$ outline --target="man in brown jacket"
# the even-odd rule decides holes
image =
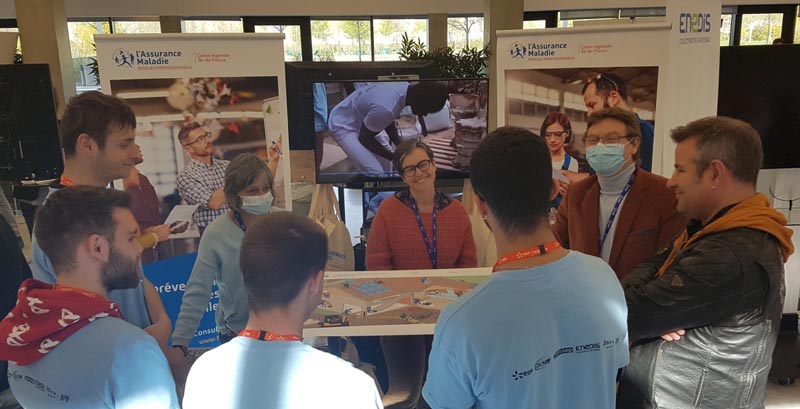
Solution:
[[[587,160],[595,171],[595,175],[571,185],[559,208],[553,230],[556,237],[564,247],[603,258],[612,268],[620,279],[634,267],[652,257],[660,249],[667,245],[686,225],[685,219],[677,213],[674,194],[666,187],[667,179],[638,168],[638,154],[641,141],[640,129],[636,118],[633,113],[614,107],[598,111],[589,116],[587,130],[583,140],[587,150]]]

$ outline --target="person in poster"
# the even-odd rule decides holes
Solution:
[[[625,81],[620,77],[611,73],[592,73],[583,88],[582,93],[589,116],[601,109],[612,107],[618,107],[633,113],[633,112],[627,101],[628,97],[627,87]],[[649,172],[652,168],[652,162],[654,138],[654,126],[650,123],[641,119],[635,114],[640,127],[641,143],[639,155],[641,159],[641,168]]]

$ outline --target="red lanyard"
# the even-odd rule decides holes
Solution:
[[[72,292],[80,294],[90,298],[100,300],[107,301],[109,300],[96,293],[77,288],[67,286],[59,285],[54,285],[54,290],[64,292]]]
[[[286,335],[272,333],[267,331],[259,330],[254,330],[246,329],[241,331],[238,335],[263,341],[302,341],[302,337],[292,334],[284,334]]]
[[[549,243],[543,244],[524,250],[509,253],[499,258],[493,267],[492,272],[496,272],[499,266],[524,259],[536,257],[561,248],[560,243],[556,240]]]
[[[68,179],[64,176],[62,175],[60,179],[60,184],[67,187],[76,186],[78,185],[74,182]]]

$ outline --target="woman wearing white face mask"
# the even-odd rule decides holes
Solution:
[[[239,249],[247,226],[272,211],[273,194],[273,177],[265,163],[254,154],[246,153],[238,156],[230,162],[225,172],[224,181],[224,191],[227,204],[230,209],[223,217],[219,217],[207,227],[201,239],[195,264],[185,290],[180,311],[172,338],[172,346],[185,350],[194,335],[211,296],[212,284],[216,278],[219,290],[219,305],[216,315],[216,320],[220,340],[226,342],[244,328],[249,317],[245,291],[239,263]]]
[[[598,111],[589,116],[584,142],[587,149],[587,160],[597,174],[572,184],[561,202],[553,229],[554,234],[564,247],[603,258],[621,279],[634,267],[652,257],[681,231],[686,225],[685,219],[677,213],[675,196],[666,185],[667,179],[638,168],[638,153],[641,139],[639,124],[634,114],[620,108],[613,107]]]

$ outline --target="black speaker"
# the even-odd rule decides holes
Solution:
[[[16,181],[25,180],[41,180],[58,178],[63,171],[63,160],[59,141],[56,108],[48,64],[12,64],[0,66],[0,179]]]

